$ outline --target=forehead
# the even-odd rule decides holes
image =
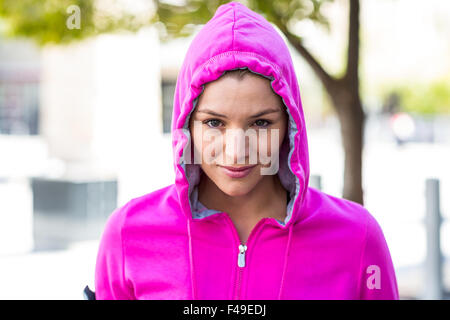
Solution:
[[[206,84],[203,93],[200,95],[197,110],[206,107],[217,112],[225,113],[229,112],[240,113],[252,112],[270,107],[283,107],[282,99],[273,91],[269,80],[260,76],[251,74],[247,74],[241,79],[230,77],[222,77],[217,80]]]

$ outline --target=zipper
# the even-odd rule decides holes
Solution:
[[[238,262],[238,266],[242,268],[243,267],[245,267],[245,253],[247,249],[247,246],[245,245],[240,244],[239,247]]]
[[[252,241],[255,233],[267,218],[262,218],[255,226],[251,231],[247,240],[247,244],[240,243],[239,235],[231,219],[227,213],[226,215],[227,219],[232,229],[235,236],[236,242],[238,244],[238,248],[237,267],[238,267],[236,280],[235,283],[235,300],[239,300],[241,295],[241,290],[243,273],[246,268],[247,263],[246,258],[246,253],[248,250],[248,246]]]
[[[236,293],[236,300],[239,300],[241,288],[241,285],[243,269],[245,266],[245,253],[247,250],[247,246],[242,244],[240,244],[238,248],[239,250],[238,257],[238,261],[237,261],[239,269],[238,270],[238,274],[236,283],[235,287]]]

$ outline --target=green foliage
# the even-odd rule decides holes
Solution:
[[[92,13],[92,7],[90,2],[85,0],[78,0],[74,1],[68,0],[49,0],[45,1],[25,0],[18,1],[14,0],[0,0],[0,17],[4,20],[5,28],[4,33],[8,36],[22,36],[31,38],[42,44],[53,42],[67,42],[71,38],[75,39],[80,38],[85,34],[92,34],[92,29],[89,24]],[[81,29],[75,29],[69,30],[66,26],[66,20],[69,15],[65,10],[72,4],[78,5],[81,10]]]
[[[135,32],[145,25],[156,24],[160,33],[160,39],[164,42],[174,38],[190,36],[195,30],[194,26],[204,24],[212,17],[218,6],[231,1],[227,0],[185,0],[182,6],[172,4],[167,1],[159,1],[153,0],[154,10],[148,14],[148,18],[137,17],[120,6],[116,0],[101,1],[110,6],[113,10],[98,7],[95,0],[0,0],[0,32],[7,36],[18,37],[24,36],[33,39],[39,44],[43,45],[47,43],[66,43],[106,32],[128,31]],[[321,12],[322,5],[333,0],[279,0],[275,1],[259,0],[241,1],[254,11],[258,12],[270,21],[279,26],[288,26],[302,19],[310,19],[322,25],[328,27],[327,21]],[[70,5],[77,5],[80,9],[81,29],[68,29],[65,22],[69,16],[67,9]]]
[[[192,29],[187,27],[194,25],[204,24],[211,19],[218,6],[230,2],[229,0],[216,0],[212,1],[192,0],[185,0],[185,6],[178,6],[161,1],[156,1],[157,11],[153,21],[161,22],[164,26],[160,38],[164,42],[177,37],[189,36]],[[259,13],[269,21],[278,26],[288,27],[298,21],[304,19],[309,19],[323,25],[328,28],[328,23],[326,19],[322,14],[321,9],[322,4],[333,1],[331,0],[279,0],[275,1],[259,0],[249,0],[245,1],[240,1],[254,11]]]
[[[388,93],[397,93],[400,98],[400,107],[405,111],[422,114],[450,114],[450,78],[443,78],[425,84],[419,83],[411,83],[392,86]]]
[[[119,15],[114,16],[105,14],[96,8],[93,1],[87,0],[0,0],[0,20],[2,27],[1,31],[4,36],[15,37],[26,37],[34,40],[41,45],[49,43],[67,43],[102,33],[123,30],[137,31],[142,25],[137,24],[133,16],[124,12]],[[70,29],[66,26],[66,22],[71,13],[66,10],[72,5],[77,5],[80,9],[80,29]]]

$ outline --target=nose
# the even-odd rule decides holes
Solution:
[[[243,129],[227,129],[225,135],[224,143],[225,145],[225,160],[226,164],[246,164],[246,160],[250,157],[248,164],[256,164],[256,158],[251,157],[252,153],[252,135],[256,134],[249,130],[245,133]],[[247,143],[247,136],[249,139],[249,143]]]

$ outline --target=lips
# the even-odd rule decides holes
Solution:
[[[242,178],[248,175],[251,171],[256,165],[252,165],[248,166],[238,167],[220,166],[221,168],[224,172],[226,174],[230,177],[233,178]]]
[[[222,166],[222,167],[227,169],[231,171],[244,171],[257,165],[251,165],[249,166],[238,167]]]

